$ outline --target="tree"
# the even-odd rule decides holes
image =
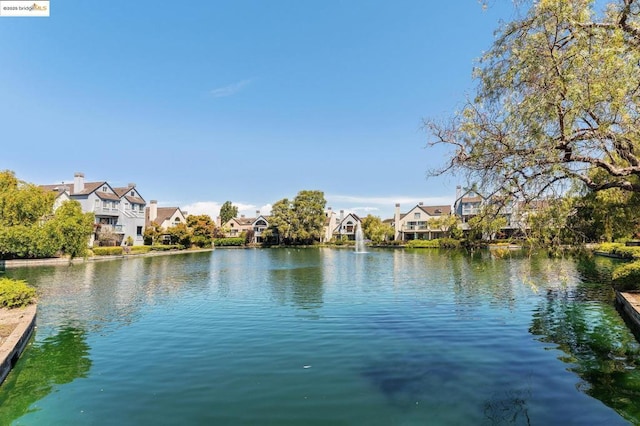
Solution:
[[[151,222],[149,226],[145,228],[143,236],[146,245],[152,245],[156,244],[159,238],[162,234],[162,228],[155,222]]]
[[[640,193],[640,62],[640,0],[617,0],[610,3],[604,13],[596,14],[593,0],[541,0],[533,3],[526,16],[508,24],[501,29],[493,46],[482,58],[475,72],[478,87],[474,98],[467,101],[460,113],[444,123],[425,119],[425,125],[431,134],[428,146],[443,145],[454,149],[443,168],[429,172],[434,175],[450,172],[464,172],[471,184],[476,182],[485,195],[501,192],[516,198],[529,200],[566,190],[572,181],[578,181],[594,192],[613,188]]]
[[[395,232],[391,225],[383,222],[379,217],[370,214],[362,219],[361,223],[364,236],[368,239],[375,243],[380,243],[394,238]]]
[[[191,234],[186,224],[182,223],[178,223],[173,226],[169,227],[164,234],[169,236],[170,240],[170,244],[179,244],[187,248],[191,246]]]
[[[443,215],[429,220],[429,227],[443,232],[445,238],[449,238],[453,237],[456,238],[460,237],[461,232],[458,226],[459,224],[459,220],[457,216],[453,215]]]
[[[220,211],[221,225],[223,225],[233,218],[238,216],[238,207],[233,205],[232,205],[231,201],[226,201],[221,207]]]
[[[293,201],[286,199],[280,200],[273,204],[269,222],[271,230],[265,235],[270,237],[278,234],[281,241],[287,244],[295,242],[300,243],[310,243],[321,238],[323,231],[325,220],[324,209],[326,202],[322,191],[303,190],[298,193]]]
[[[281,242],[289,243],[293,236],[294,235],[295,221],[292,203],[286,198],[281,200],[280,200],[273,204],[271,212],[271,217],[269,221],[270,229],[269,236],[278,236]]]
[[[47,215],[51,214],[53,208],[54,194],[46,192],[36,185],[19,180],[11,170],[0,171],[0,225],[7,226],[24,225],[26,226],[31,225],[41,220]]]
[[[74,200],[70,200],[64,202],[55,212],[52,221],[54,229],[56,230],[60,240],[60,250],[72,258],[85,255],[88,248],[89,238],[93,232],[94,213],[83,213],[82,208],[79,202]]]
[[[209,215],[204,214],[202,215],[189,215],[187,218],[187,227],[189,228],[191,235],[191,242],[198,247],[210,247],[216,228],[215,224]]]
[[[306,243],[310,243],[321,238],[326,218],[324,212],[326,202],[323,191],[307,190],[303,190],[297,194],[293,202],[293,208],[297,226],[296,238],[301,241]]]

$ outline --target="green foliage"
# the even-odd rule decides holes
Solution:
[[[298,193],[292,203],[287,199],[280,200],[273,204],[269,223],[272,230],[272,234],[277,234],[281,242],[287,244],[301,243],[305,244],[309,244],[319,240],[322,236],[325,222],[324,208],[326,203],[323,192],[317,191],[303,190]]]
[[[145,228],[143,235],[145,245],[155,245],[162,234],[162,227],[154,221],[155,222],[151,222],[149,226]]]
[[[451,249],[459,248],[461,247],[461,243],[458,239],[450,238],[442,238],[438,240],[440,249],[441,248],[453,248]]]
[[[637,213],[640,209],[640,194],[632,193],[615,188],[595,192],[589,192],[575,201],[576,214],[571,223],[576,232],[588,241],[619,241],[628,239],[640,233],[640,217]],[[592,172],[591,177],[599,180],[598,173]]]
[[[134,246],[130,247],[130,253],[133,254],[142,254],[147,253],[151,251],[151,246]]]
[[[459,227],[460,223],[460,219],[454,215],[444,215],[428,220],[429,229],[436,230],[443,232],[445,238],[452,238],[461,237],[461,231]]]
[[[68,255],[72,258],[85,255],[88,245],[89,238],[93,231],[94,213],[83,213],[80,203],[76,201],[66,201],[55,211],[52,225],[60,239],[60,250]]]
[[[243,246],[245,242],[245,239],[241,237],[235,237],[231,238],[219,238],[214,240],[214,245],[219,247],[224,246]]]
[[[440,248],[439,242],[437,239],[431,240],[421,240],[415,239],[417,240],[411,240],[406,243],[406,247],[409,248]]]
[[[178,244],[167,245],[161,244],[157,244],[155,245],[149,246],[151,251],[163,251],[180,250],[184,250],[185,246]]]
[[[611,254],[626,259],[640,259],[640,246],[626,246],[620,243],[602,243],[597,246],[596,251],[599,251]]]
[[[191,243],[198,247],[211,247],[212,239],[216,229],[215,224],[209,215],[204,214],[202,215],[191,215],[187,217],[187,225],[191,234]]]
[[[20,225],[27,226],[35,224],[52,212],[54,199],[54,194],[46,192],[37,186],[18,180],[12,171],[5,170],[0,172],[0,226],[15,226]]]
[[[507,225],[507,219],[499,213],[499,206],[493,205],[484,205],[481,209],[479,214],[473,217],[468,221],[469,229],[468,238],[471,240],[493,240],[501,229]]]
[[[545,0],[529,2],[529,11],[500,29],[493,45],[480,61],[475,71],[478,88],[458,115],[443,125],[435,120],[426,123],[433,136],[432,145],[444,144],[453,149],[443,168],[434,173],[461,172],[472,182],[477,182],[486,193],[501,189],[508,193],[530,199],[562,189],[562,184],[576,180],[596,191],[614,187],[640,193],[639,179],[640,125],[638,118],[638,83],[640,79],[638,29],[640,19],[637,1],[610,1],[609,7],[592,0]],[[601,171],[602,179],[594,179],[589,175],[590,167]]]
[[[636,261],[616,267],[613,271],[612,276],[612,283],[615,289],[622,291],[640,290],[640,261]]]
[[[221,207],[220,212],[220,216],[221,224],[223,225],[233,218],[238,216],[238,207],[232,205],[231,201],[226,201]]]
[[[167,229],[164,234],[169,236],[170,242],[173,245],[178,244],[187,247],[191,247],[191,233],[186,224],[182,223],[179,223]]]
[[[123,255],[123,247],[117,246],[115,247],[93,247],[92,251],[95,256],[104,256]]]
[[[378,244],[384,241],[394,239],[395,231],[391,225],[382,221],[379,217],[370,214],[361,220],[361,225],[365,238],[371,240],[374,244]]]
[[[11,308],[24,307],[34,302],[36,292],[34,288],[29,286],[24,280],[15,280],[7,278],[0,278],[0,307]]]

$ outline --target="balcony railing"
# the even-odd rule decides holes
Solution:
[[[101,229],[101,231],[105,232],[120,233],[124,233],[124,226],[122,225],[99,224]]]

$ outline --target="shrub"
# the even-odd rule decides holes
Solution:
[[[220,238],[214,239],[214,245],[217,246],[242,246],[244,245],[245,239],[241,237],[234,237],[232,238]]]
[[[12,308],[23,307],[33,303],[35,298],[35,289],[22,280],[15,280],[7,278],[0,278],[0,307]]]
[[[147,246],[149,247],[151,251],[161,251],[178,250],[182,250],[186,248],[182,245],[177,244],[173,245],[157,245]]]
[[[149,246],[133,246],[131,247],[130,248],[130,253],[133,254],[138,254],[147,253],[151,251],[151,247]]]
[[[438,240],[440,249],[441,248],[460,248],[461,244],[459,240],[451,238],[442,238]]]
[[[616,267],[612,274],[612,283],[615,288],[620,291],[635,290],[640,290],[640,261],[636,261]]]
[[[116,247],[95,247],[92,249],[95,256],[100,256],[123,255],[123,247],[118,246]]]
[[[439,240],[435,239],[436,240],[412,240],[408,242],[407,241],[406,247],[411,248],[438,248],[440,247]]]

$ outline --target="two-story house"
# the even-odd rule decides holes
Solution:
[[[356,230],[359,223],[361,226],[361,220],[355,213],[350,213],[345,216],[344,214],[344,210],[340,210],[340,214],[339,219],[337,225],[333,229],[333,237],[339,240],[346,239],[352,241],[356,239]]]
[[[239,237],[244,233],[250,231],[254,233],[250,243],[263,243],[263,233],[269,226],[269,216],[265,215],[261,215],[258,209],[255,217],[250,217],[248,218],[243,215],[231,219],[222,225],[226,237]]]
[[[396,240],[407,241],[417,239],[426,239],[430,240],[442,237],[443,233],[441,229],[433,227],[429,222],[432,219],[445,215],[450,215],[452,211],[451,206],[446,205],[436,206],[425,206],[421,202],[406,213],[400,214],[400,204],[396,204],[393,223],[394,227]]]
[[[100,238],[101,234],[108,234],[113,236],[113,244],[123,244],[131,237],[134,245],[143,245],[144,215],[145,201],[138,191],[135,184],[131,183],[127,187],[113,188],[107,181],[85,182],[84,173],[75,173],[72,185],[62,184],[40,186],[46,190],[58,192],[54,205],[54,209],[66,200],[74,200],[79,202],[84,212],[93,212],[95,216],[95,232],[90,241],[90,245]]]

